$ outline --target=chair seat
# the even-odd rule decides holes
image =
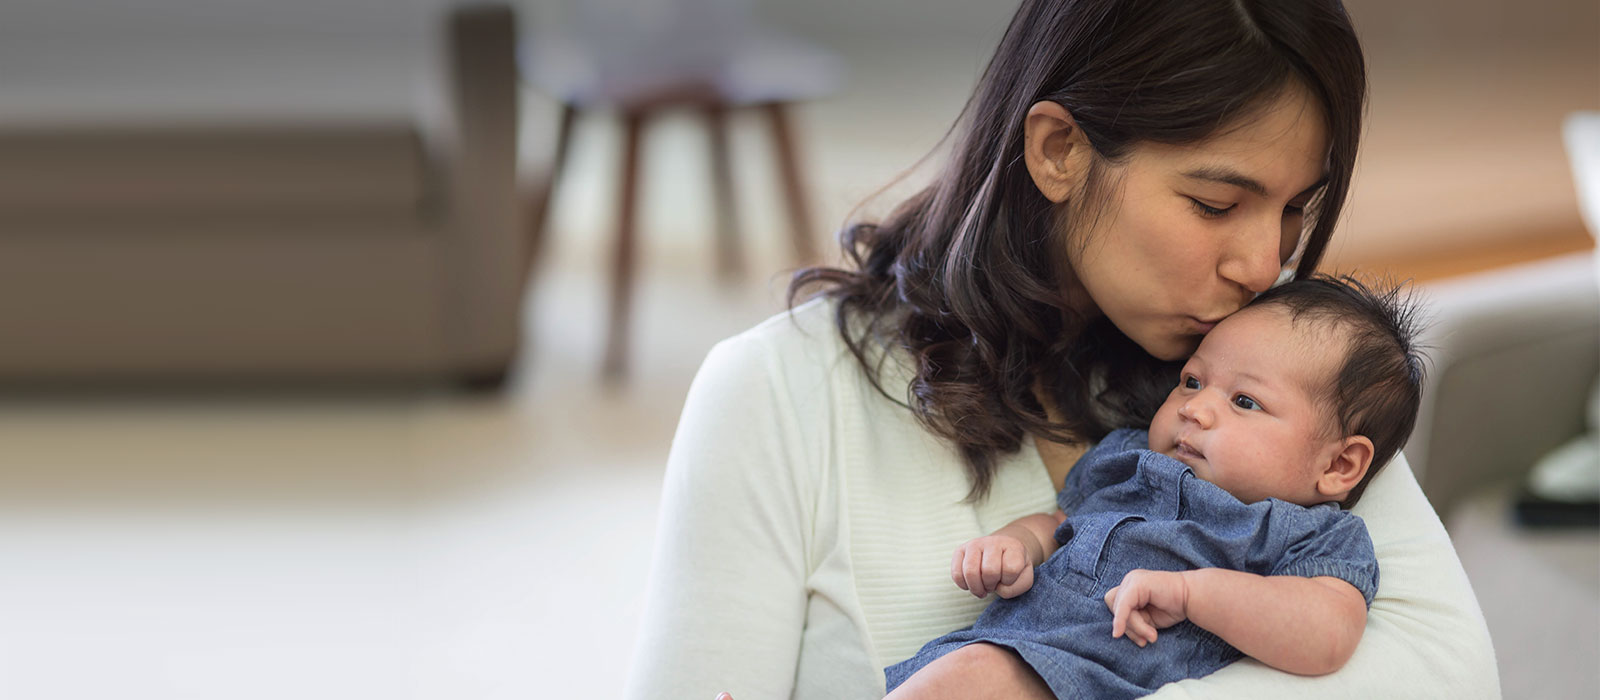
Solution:
[[[626,106],[653,101],[664,95],[683,94],[708,95],[732,106],[813,99],[833,93],[841,87],[845,70],[841,59],[824,48],[781,34],[767,32],[691,47],[666,39],[644,42],[625,52],[571,35],[537,35],[523,44],[519,57],[527,81],[565,103],[582,108]]]

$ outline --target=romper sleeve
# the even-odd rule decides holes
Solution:
[[[1500,692],[1495,657],[1484,618],[1446,531],[1422,493],[1402,454],[1375,477],[1353,511],[1365,521],[1378,559],[1381,581],[1370,607],[1365,632],[1351,660],[1339,672],[1314,678],[1278,671],[1248,657],[1206,677],[1165,685],[1153,696],[1159,700],[1295,697],[1299,700],[1329,700],[1354,697],[1499,698]]]
[[[1288,503],[1275,502],[1274,506],[1286,513],[1293,512],[1293,524],[1288,527],[1286,546],[1280,548],[1282,554],[1269,571],[1269,575],[1278,576],[1316,577],[1327,576],[1342,579],[1358,589],[1370,609],[1378,584],[1379,572],[1373,546],[1362,520],[1330,504],[1308,509]]]
[[[626,684],[625,698],[712,698],[722,690],[741,700],[791,696],[805,618],[809,518],[807,473],[796,466],[805,454],[779,362],[760,337],[746,335],[726,340],[712,349],[691,386],[668,457],[652,565],[634,657]]]

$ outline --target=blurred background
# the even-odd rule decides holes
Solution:
[[[461,7],[441,0],[7,0],[0,14],[0,562],[0,696],[23,698],[491,698],[619,695],[638,619],[664,462],[687,385],[710,346],[783,309],[787,273],[802,262],[838,260],[833,234],[844,221],[880,215],[917,185],[1016,5],[933,0],[543,0]],[[1600,7],[1590,0],[1347,0],[1368,52],[1372,101],[1354,195],[1325,267],[1415,278],[1436,309],[1430,400],[1406,454],[1453,537],[1494,637],[1506,697],[1594,697],[1600,677],[1600,535],[1596,532],[1595,393],[1600,336],[1593,210],[1585,226],[1573,154],[1600,180],[1600,126],[1569,114],[1600,110]]]

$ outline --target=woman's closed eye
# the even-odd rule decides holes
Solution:
[[[1263,407],[1254,399],[1248,395],[1240,394],[1235,396],[1232,400],[1235,406],[1245,410],[1263,410]]]
[[[1194,197],[1188,197],[1200,215],[1205,218],[1220,218],[1237,206],[1237,204],[1232,204],[1222,207],[1214,206]]]

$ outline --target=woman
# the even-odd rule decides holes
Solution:
[[[1354,164],[1365,92],[1364,57],[1338,0],[1024,0],[965,111],[950,158],[934,183],[878,225],[858,224],[842,236],[853,269],[811,269],[797,276],[792,292],[820,288],[821,296],[713,348],[690,392],[668,464],[654,569],[629,694],[637,698],[709,698],[726,689],[736,698],[875,698],[883,694],[883,667],[912,655],[927,640],[972,622],[984,605],[950,582],[949,559],[956,546],[1029,512],[1049,511],[1055,490],[1084,446],[1117,427],[1144,425],[1173,380],[1172,363],[1187,357],[1210,326],[1286,275],[1315,269],[1344,202]],[[1448,539],[1401,458],[1372,483],[1355,512],[1366,519],[1380,557],[1380,586],[1357,654],[1339,674],[1303,679],[1245,660],[1208,677],[1167,686],[1158,695],[1169,697],[1495,696],[1498,685],[1486,628]]]

